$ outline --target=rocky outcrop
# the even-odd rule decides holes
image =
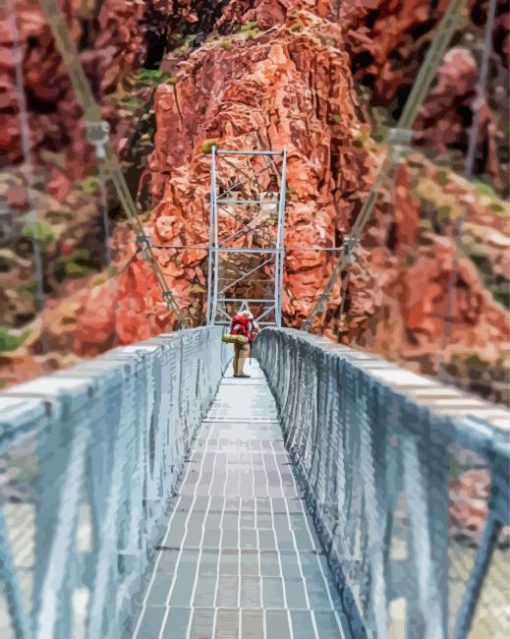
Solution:
[[[353,141],[367,131],[355,112],[355,97],[349,70],[349,59],[342,51],[341,29],[308,12],[296,12],[286,23],[265,33],[257,27],[254,33],[239,33],[205,45],[174,71],[177,81],[173,86],[160,86],[156,98],[157,130],[154,153],[149,162],[154,192],[163,199],[152,215],[156,237],[167,244],[207,245],[208,235],[208,197],[210,160],[202,151],[205,142],[213,140],[220,146],[231,148],[256,148],[261,146],[288,150],[288,185],[291,195],[287,210],[288,276],[284,306],[288,318],[303,319],[329,267],[325,253],[300,253],[296,247],[326,245],[335,234],[335,228],[347,229],[355,204],[348,194],[366,189],[370,171],[365,150],[354,145]],[[173,269],[176,261],[184,267],[183,278],[189,281],[196,268],[204,269],[204,253],[168,253]],[[166,220],[164,232],[160,230],[162,219]]]
[[[39,5],[22,1],[2,4],[0,24],[0,155],[4,170],[0,177],[0,325],[16,329],[31,321],[37,309],[33,294],[35,277],[31,243],[35,233],[43,253],[44,286],[47,300],[64,297],[105,265],[104,231],[101,213],[102,199],[94,150],[87,142],[83,114]],[[135,1],[71,2],[64,0],[61,5],[94,93],[111,128],[113,145],[122,160],[129,160],[132,166],[128,175],[136,194],[137,166],[143,156],[145,140],[140,140],[150,128],[143,113],[150,102],[159,72],[135,72],[149,55],[154,56],[153,32],[163,25],[166,34],[165,16],[169,10],[168,3],[148,0],[144,3]],[[15,59],[20,59],[26,100],[28,158],[22,150],[20,107],[16,88]],[[107,195],[113,219],[117,216],[115,198],[111,190]],[[30,229],[27,216],[32,209],[37,215],[35,226]]]
[[[11,165],[24,161],[20,136],[19,106],[15,86],[15,53],[14,33],[18,32],[20,57],[25,89],[31,158],[35,165],[50,172],[48,189],[54,188],[54,182],[86,178],[95,164],[94,153],[87,140],[81,111],[66,70],[40,7],[28,1],[11,2],[16,12],[7,20],[8,3],[4,4],[0,16],[0,85],[3,97],[0,103],[0,155],[5,163]],[[92,2],[60,0],[60,5],[66,18],[70,33],[80,52],[80,59],[96,97],[103,105],[103,116],[110,121],[114,138],[119,122],[119,115],[104,102],[104,97],[118,89],[129,73],[143,65],[149,56],[152,65],[158,65],[163,49],[157,45],[161,39],[165,40],[167,16],[171,9],[168,2],[161,0],[96,0]],[[53,165],[47,151],[64,153],[65,165],[60,167]]]
[[[472,0],[469,4],[469,13],[452,40],[456,47],[446,55],[436,85],[429,95],[414,129],[416,142],[444,155],[447,163],[462,171],[468,147],[469,131],[477,104],[481,99],[481,123],[477,145],[478,151],[475,174],[490,177],[503,196],[508,195],[508,155],[506,150],[508,135],[508,101],[505,89],[508,61],[509,33],[509,3],[498,2],[493,38],[493,50],[487,94],[491,104],[474,90],[483,49],[483,32],[486,23],[488,0]],[[351,56],[354,78],[367,90],[370,107],[379,107],[390,121],[396,121],[410,91],[438,23],[448,3],[444,0],[428,3],[412,0],[400,3],[383,0],[356,0],[341,3],[340,16],[346,39],[346,46]],[[376,118],[375,126],[382,121]]]
[[[389,358],[428,374],[437,374],[439,364],[479,354],[479,369],[487,368],[489,360],[503,372],[508,333],[508,313],[494,298],[483,282],[493,269],[501,278],[506,267],[501,251],[501,237],[509,232],[508,217],[500,215],[498,199],[486,195],[453,174],[443,172],[417,156],[411,156],[398,170],[381,201],[367,234],[361,268],[352,270],[345,320],[338,327],[343,340],[383,354]],[[465,249],[456,255],[453,237],[458,216],[465,216],[465,228],[469,232],[476,219],[479,244],[492,256],[478,267],[464,235]],[[502,384],[499,392],[489,396],[496,401],[509,401]],[[367,303],[367,289],[372,303]],[[367,288],[367,272],[371,278]],[[444,217],[438,220],[438,210]]]
[[[275,26],[278,14],[274,5],[264,24],[270,28],[266,34],[257,27],[248,37],[242,33],[227,36],[204,46],[174,70],[177,81],[171,86],[160,86],[156,100],[157,131],[155,150],[149,163],[154,193],[162,199],[150,223],[160,243],[204,246],[207,242],[207,201],[209,163],[200,151],[208,140],[234,149],[257,145],[256,131],[263,131],[266,146],[289,149],[288,185],[291,195],[287,210],[287,251],[284,306],[286,323],[299,327],[309,313],[333,266],[329,255],[299,250],[343,239],[365,196],[368,184],[381,157],[381,148],[373,143],[358,118],[348,59],[337,54],[344,48],[342,30],[306,11],[288,13],[285,25]],[[453,234],[457,216],[466,215],[466,224],[476,223],[482,245],[499,228],[503,234],[509,227],[496,197],[487,197],[451,173],[436,169],[417,155],[399,169],[393,181],[386,186],[352,272],[343,317],[339,317],[340,285],[334,290],[323,324],[315,327],[335,339],[338,331],[342,340],[373,350],[428,374],[437,373],[439,361],[448,362],[460,353],[478,353],[484,362],[495,362],[508,337],[506,313],[485,289],[482,274],[467,255],[456,264]],[[205,252],[168,251],[168,276],[181,294],[184,307],[195,304],[185,293],[198,272],[204,278]],[[425,212],[430,208],[440,210],[444,220],[429,219]],[[489,251],[500,271],[502,255]],[[256,11],[244,16],[257,17],[264,6],[260,3]],[[446,77],[434,91],[444,91]],[[455,285],[449,283],[458,268]],[[507,399],[501,393],[492,399]],[[448,349],[443,348],[448,333]],[[450,298],[449,317],[445,319]]]

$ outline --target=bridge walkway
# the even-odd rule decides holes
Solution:
[[[283,442],[276,405],[265,378],[256,361],[252,360],[247,367],[252,379],[233,379],[231,368],[222,381],[218,394],[196,438],[183,481],[155,562],[133,637],[137,639],[221,639],[225,638],[262,639],[335,639],[344,637],[341,627],[340,602],[310,519],[306,513]]]

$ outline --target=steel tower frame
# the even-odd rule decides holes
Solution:
[[[253,318],[261,325],[281,326],[284,265],[285,255],[284,240],[285,218],[287,152],[285,148],[279,152],[267,150],[233,150],[219,149],[214,145],[211,156],[211,176],[208,269],[208,325],[227,325],[233,313],[248,309],[257,309]],[[239,168],[235,176],[235,187],[229,187],[223,194],[218,194],[219,176],[219,159],[228,156],[256,157],[263,156],[267,163],[267,171],[273,170],[278,180],[278,171],[274,157],[281,158],[281,170],[277,198],[264,200],[260,192],[257,199],[235,199],[231,194],[234,188],[242,189],[251,182],[259,182]],[[259,229],[266,221],[261,206],[267,211],[274,206],[276,215],[276,231],[271,246],[228,246],[229,241]],[[243,285],[248,289],[253,281],[271,286],[271,296],[255,297],[248,295],[236,295],[235,286]],[[233,218],[235,224],[242,227],[230,237],[220,238],[220,222],[228,217]],[[229,267],[238,272],[238,277],[229,283],[228,279],[220,276]],[[252,219],[246,224],[246,218],[245,207],[251,207],[255,210]],[[243,263],[258,258],[258,262],[254,267],[246,269]],[[252,225],[257,219],[257,210],[261,218],[259,227]],[[236,169],[235,165],[229,162],[230,167]],[[254,275],[260,279],[250,280]],[[233,288],[234,293],[228,293]]]

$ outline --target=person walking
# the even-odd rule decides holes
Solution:
[[[234,352],[233,369],[235,378],[249,378],[250,376],[244,373],[244,367],[246,359],[250,356],[251,348],[251,344],[256,334],[258,328],[250,311],[246,310],[233,316],[229,332],[233,335],[241,335],[247,338],[247,343],[234,343]]]

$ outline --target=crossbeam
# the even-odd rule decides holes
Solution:
[[[278,201],[273,199],[271,200],[250,200],[222,199],[218,199],[217,202],[219,204],[233,204],[252,205],[250,204],[259,205],[265,205],[269,204],[274,205],[278,205]]]
[[[236,303],[241,301],[249,303],[264,304],[274,303],[274,298],[244,298],[242,301],[237,298],[218,298],[218,303]]]
[[[284,253],[284,248],[245,248],[223,247],[218,247],[218,252],[221,253],[254,254],[269,254]]]
[[[253,156],[284,156],[285,151],[278,152],[263,150],[235,150],[217,149],[216,151],[217,155],[230,155]]]

